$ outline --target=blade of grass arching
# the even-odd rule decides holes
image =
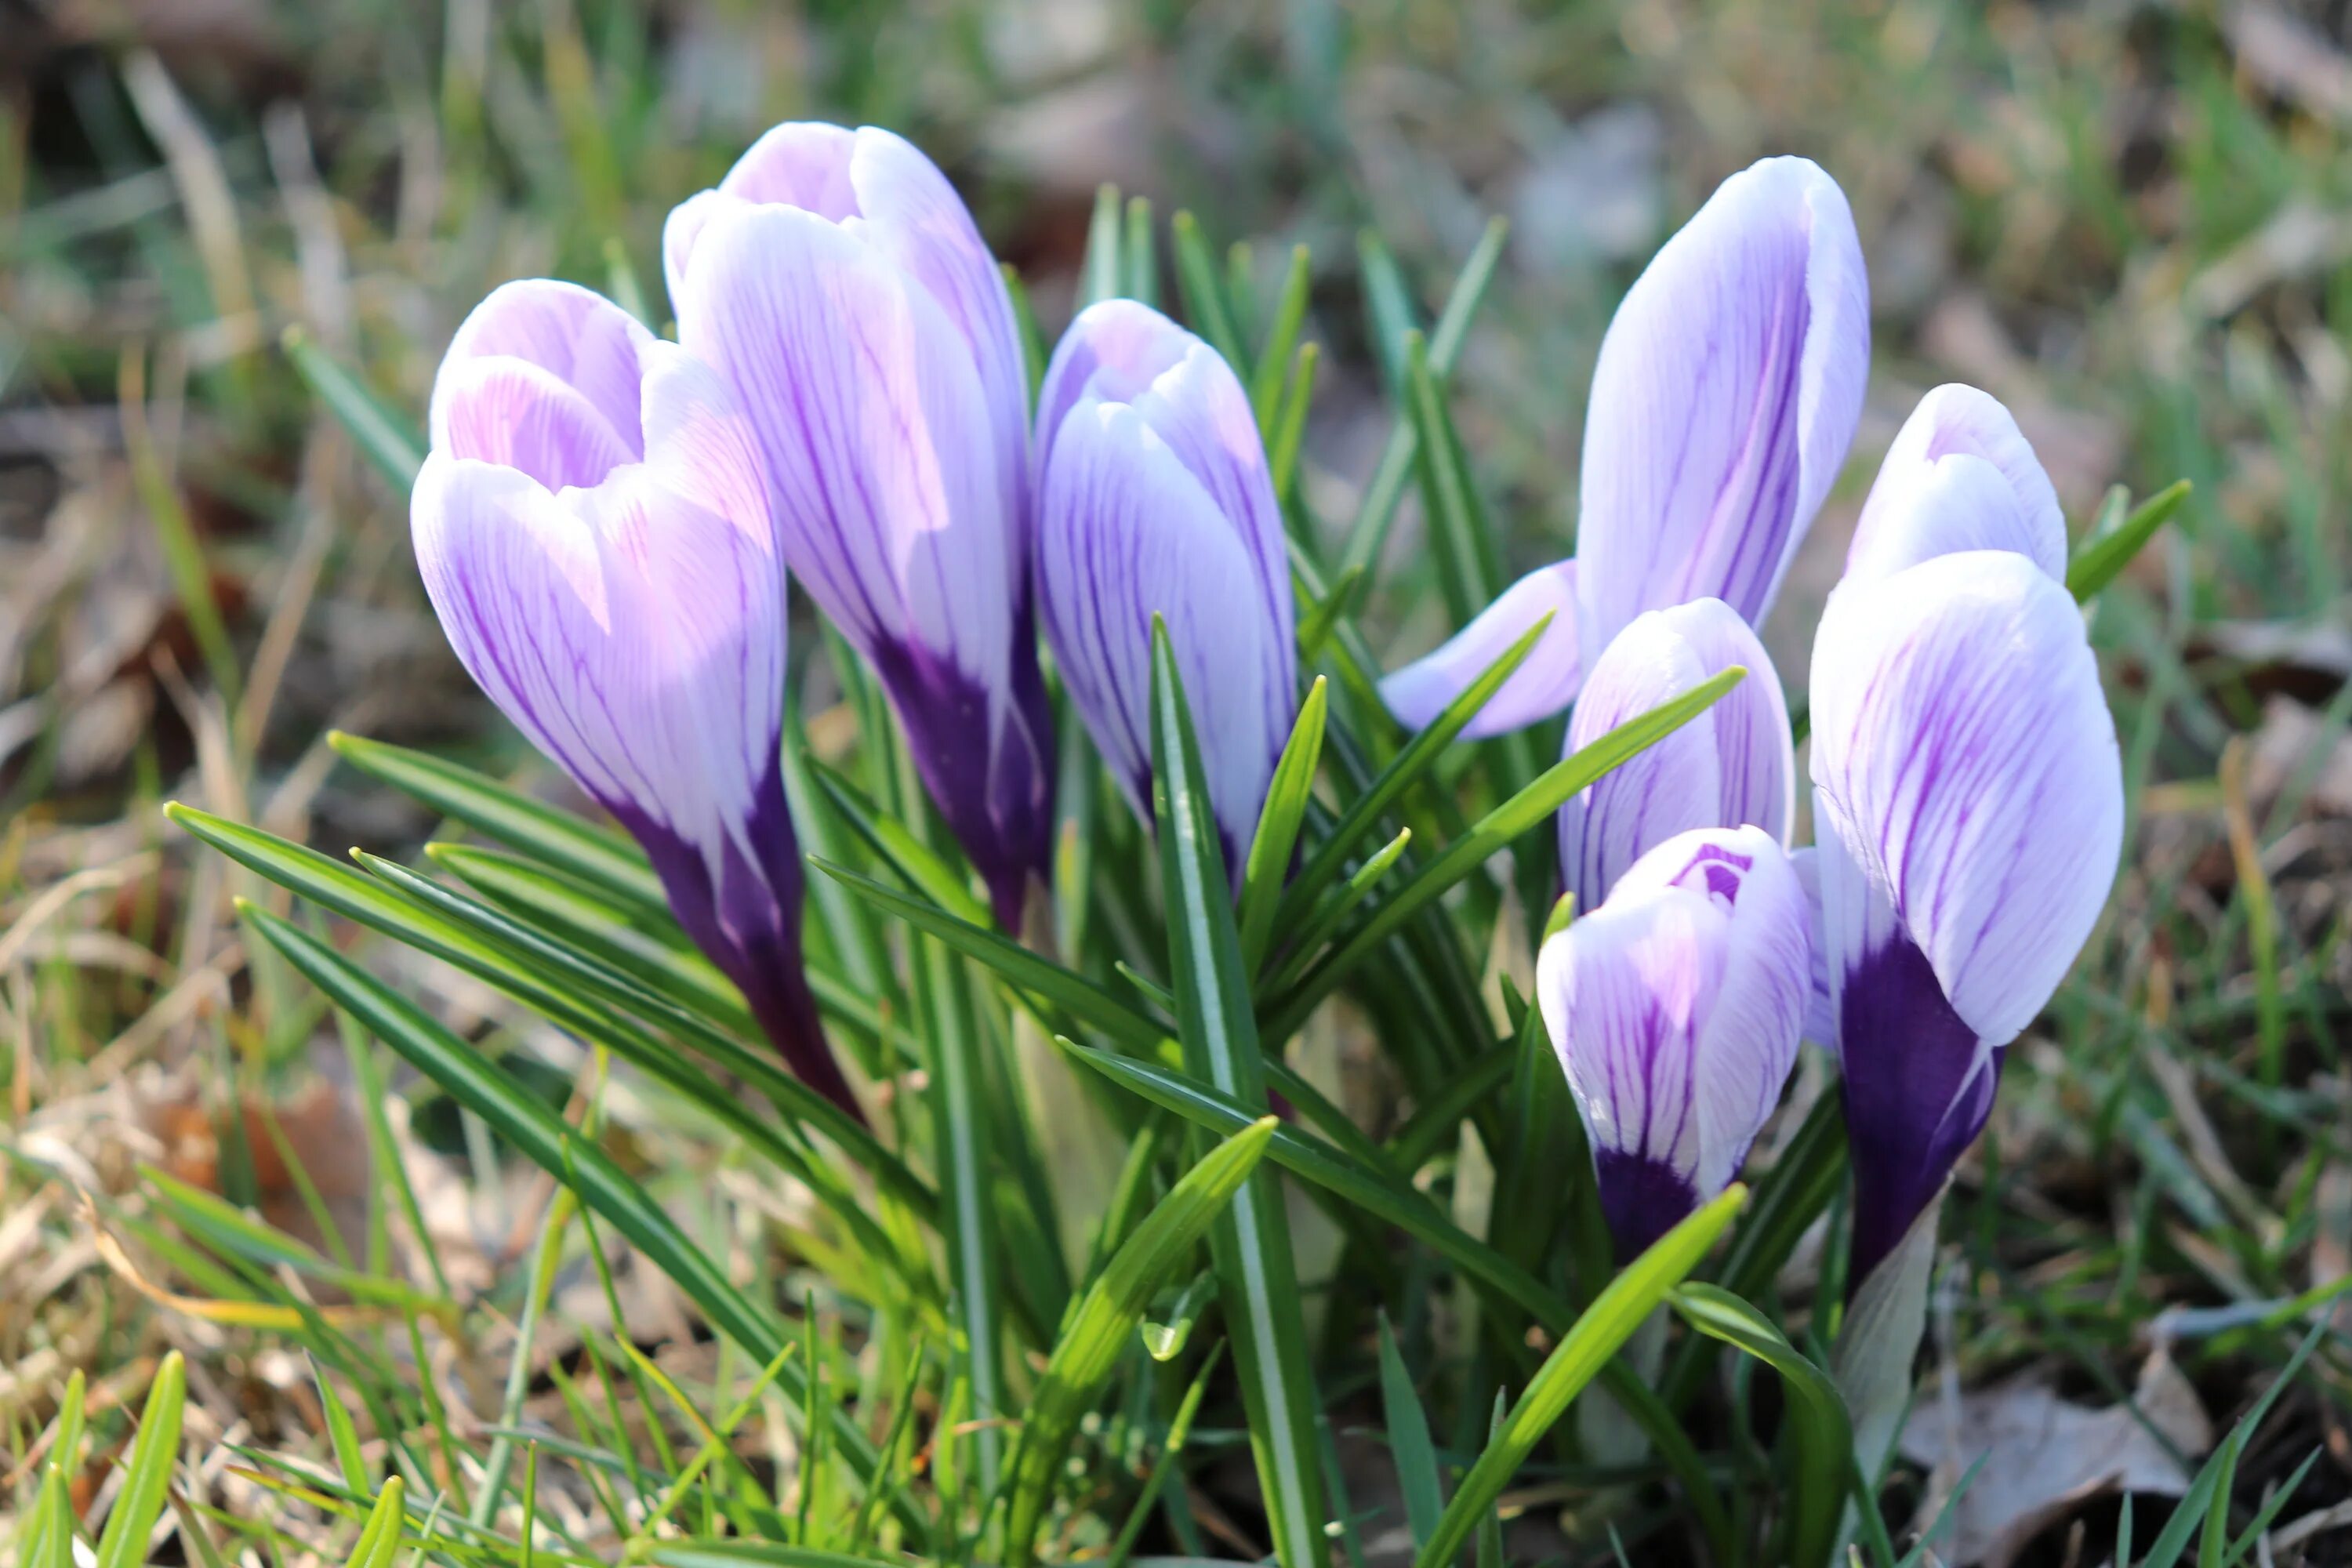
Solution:
[[[1197,218],[1188,210],[1179,209],[1171,217],[1171,236],[1178,289],[1187,323],[1224,358],[1239,380],[1249,376],[1251,364],[1227,307],[1218,267],[1203,237]]]
[[[1846,1134],[1839,1095],[1826,1091],[1816,1101],[1769,1171],[1754,1184],[1752,1199],[1734,1232],[1717,1279],[1724,1289],[1736,1297],[1752,1300],[1765,1294],[1801,1239],[1838,1193],[1846,1178]],[[1706,1347],[1694,1340],[1684,1342],[1659,1385],[1668,1405],[1678,1411],[1685,1408],[1705,1383],[1707,1368]]]
[[[520,1426],[532,1375],[531,1349],[551,1289],[575,1201],[570,1187],[557,1187],[551,1200],[534,1248],[508,1368],[499,1419],[501,1426]],[[504,1497],[515,1448],[511,1439],[494,1437],[484,1463],[484,1477],[467,1511],[468,1521],[486,1529],[494,1522]]]
[[[2230,1543],[2221,1559],[2225,1568],[2254,1559],[2257,1545],[2287,1503],[2297,1495],[2303,1483],[2325,1450],[2315,1447],[2296,1468],[2272,1489],[2271,1493],[2243,1531]]]
[[[1773,1323],[1747,1301],[1717,1287],[1689,1281],[1668,1297],[1676,1313],[1699,1333],[1731,1344],[1771,1366],[1780,1375],[1787,1400],[1790,1468],[1782,1547],[1774,1559],[1793,1568],[1827,1568],[1834,1551],[1853,1461],[1852,1427],[1843,1399],[1829,1376],[1795,1349]]]
[[[1082,266],[1076,307],[1081,310],[1089,305],[1122,295],[1125,271],[1122,262],[1121,194],[1115,184],[1104,184],[1097,191]]]
[[[1430,1540],[1446,1506],[1442,1479],[1423,1406],[1399,1349],[1385,1312],[1378,1320],[1378,1363],[1386,1432],[1412,1539],[1417,1546]]]
[[[974,925],[992,928],[994,922],[986,903],[974,896],[966,882],[904,822],[883,811],[845,777],[812,757],[804,764],[835,809],[884,861],[913,889],[955,918]]]
[[[177,1461],[186,1389],[185,1365],[180,1352],[173,1351],[161,1363],[142,1410],[137,1435],[125,1465],[125,1477],[96,1547],[95,1568],[132,1568],[144,1562],[148,1538],[165,1504],[173,1467]],[[70,1532],[70,1516],[61,1517],[56,1542],[62,1542]]]
[[[1103,1560],[1103,1568],[1123,1568],[1131,1556],[1137,1542],[1181,1461],[1197,1412],[1211,1378],[1223,1358],[1223,1342],[1211,1349],[1183,1396],[1171,1422],[1158,1458],[1126,1521]]]
[[[1406,486],[1411,482],[1418,454],[1417,440],[1410,415],[1401,412],[1394,421],[1337,564],[1373,574]],[[1509,227],[1504,219],[1492,220],[1459,274],[1427,344],[1431,369],[1441,377],[1452,374],[1469,327],[1498,265]]]
[[[361,1446],[357,1427],[346,1405],[313,1354],[308,1361],[339,1473],[347,1489],[356,1493],[365,1493],[373,1484]]]
[[[1609,771],[1696,716],[1747,676],[1744,667],[1731,666],[1675,700],[1613,730],[1559,763],[1476,823],[1468,833],[1446,847],[1413,880],[1378,908],[1363,928],[1333,955],[1319,964],[1274,1006],[1265,1036],[1286,1041],[1352,969],[1409,919],[1524,832],[1549,819],[1567,799]]]
[[[1336,931],[1339,931],[1408,851],[1412,837],[1412,827],[1399,828],[1396,837],[1370,855],[1299,929],[1280,968],[1257,989],[1268,994],[1282,994],[1297,984]]]
[[[1193,1078],[1262,1114],[1265,1100],[1260,1047],[1218,834],[1192,719],[1166,624],[1154,616],[1151,713],[1154,809],[1171,930],[1171,975],[1187,1069]],[[1320,1406],[1313,1388],[1294,1258],[1279,1184],[1267,1173],[1251,1176],[1212,1229],[1212,1247],[1276,1556],[1284,1568],[1309,1568],[1322,1562],[1325,1512],[1314,1428]]]
[[[772,1311],[745,1298],[719,1266],[685,1237],[673,1218],[598,1147],[578,1142],[574,1130],[433,1018],[320,942],[251,904],[238,910],[247,925],[371,1032],[458,1102],[482,1117],[537,1165],[573,1186],[587,1207],[604,1217],[700,1310],[713,1327],[765,1365],[786,1343],[782,1325]],[[832,1435],[856,1474],[870,1479],[876,1455],[856,1421],[843,1417]],[[798,1374],[789,1364],[778,1380],[789,1396],[799,1396]],[[908,1520],[909,1531],[921,1538],[923,1521]]]
[[[1415,1557],[1415,1568],[1448,1568],[1482,1516],[1491,1510],[1529,1453],[1650,1313],[1705,1256],[1745,1198],[1744,1189],[1736,1184],[1687,1217],[1624,1269],[1578,1319],[1535,1375],[1506,1419],[1502,1430],[1473,1465],[1431,1536]]]
[[[2185,479],[2174,482],[2118,520],[2111,531],[2095,530],[2073,554],[2067,564],[2066,585],[2078,603],[2086,604],[2118,575],[2162,526],[2179,511],[2191,493],[2191,482]]]
[[[285,354],[314,395],[402,497],[413,487],[425,451],[423,438],[407,420],[394,412],[297,325],[288,327],[279,340]]]
[[[1453,626],[1465,626],[1490,603],[1501,588],[1501,569],[1490,522],[1471,478],[1465,453],[1446,405],[1444,387],[1429,367],[1425,342],[1419,331],[1406,333],[1404,344],[1404,394],[1416,433],[1419,473],[1441,586]]]
[[[1152,1297],[1184,1261],[1256,1168],[1278,1121],[1270,1115],[1209,1150],[1146,1216],[1097,1276],[1064,1327],[1022,1423],[1020,1442],[1013,1462],[1004,1551],[1016,1568],[1034,1561],[1037,1531],[1070,1438],[1128,1350]]]
[[[1549,626],[1549,614],[1528,629],[1361,790],[1314,850],[1281,900],[1276,922],[1287,928],[1302,918],[1358,845],[1404,792],[1426,773],[1445,748],[1525,660]]]
[[[624,837],[530,798],[482,774],[427,753],[332,731],[327,742],[341,759],[370,777],[401,790],[434,810],[605,890],[635,908],[668,920],[667,899],[644,853]]]
[[[331,1285],[357,1302],[415,1311],[453,1322],[458,1310],[454,1300],[416,1290],[401,1280],[376,1277],[331,1263],[310,1247],[206,1191],[178,1180],[161,1169],[142,1163],[137,1171],[155,1205],[184,1230],[226,1256],[234,1255],[270,1268],[282,1268]]]
[[[1274,773],[1247,858],[1241,898],[1240,944],[1245,973],[1255,975],[1273,933],[1275,918],[1320,759],[1328,698],[1327,680],[1318,675],[1308,690]]]
[[[1271,441],[1283,401],[1283,393],[1304,324],[1311,280],[1310,250],[1305,244],[1294,246],[1265,339],[1250,374],[1250,395],[1263,440]]]
[[[1158,301],[1158,254],[1153,234],[1153,208],[1149,197],[1130,196],[1126,202],[1124,228],[1120,248],[1120,291],[1125,297],[1156,308]]]
[[[2294,1384],[2303,1366],[2328,1331],[2326,1323],[2315,1324],[2272,1384],[2239,1421],[2202,1468],[2138,1568],[2174,1568],[2199,1526],[2207,1524],[2210,1512],[2217,1503],[2226,1511],[2231,1482],[2242,1452],[2281,1394]]]
[[[1129,1048],[1150,1048],[1165,1032],[1096,982],[1037,954],[997,932],[955,918],[931,903],[834,864],[810,857],[809,866],[833,878],[883,911],[940,939],[990,969],[1016,992],[1032,994]]]

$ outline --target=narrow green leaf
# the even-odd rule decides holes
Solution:
[[[1212,1376],[1222,1360],[1223,1343],[1212,1348],[1172,1416],[1160,1456],[1141,1493],[1138,1497],[1127,1521],[1104,1560],[1104,1568],[1121,1568],[1130,1558],[1135,1544],[1159,1500],[1187,1445],[1192,1424]]]
[[[1320,354],[1319,343],[1308,342],[1298,352],[1296,370],[1287,388],[1269,448],[1269,471],[1276,494],[1288,503],[1291,499],[1292,484],[1303,442],[1305,424],[1310,406]]]
[[[1171,232],[1177,282],[1188,324],[1224,358],[1238,380],[1250,374],[1250,363],[1226,304],[1218,266],[1203,237],[1197,219],[1190,211],[1179,209],[1171,218]]]
[[[1679,697],[1614,729],[1553,766],[1507,802],[1494,809],[1434,859],[1414,879],[1375,910],[1370,921],[1334,955],[1317,966],[1278,1006],[1266,1034],[1276,1040],[1286,1040],[1349,972],[1409,919],[1524,832],[1548,818],[1568,799],[1603,774],[1705,710],[1747,674],[1744,667],[1731,666]]]
[[[407,420],[397,415],[345,368],[316,344],[299,326],[289,326],[281,336],[281,346],[301,377],[362,450],[404,497],[414,484],[425,453],[423,440]]]
[[[1240,943],[1245,972],[1255,975],[1263,960],[1275,926],[1275,917],[1319,763],[1328,707],[1327,680],[1318,675],[1308,690],[1274,773],[1248,855],[1241,900]]]
[[[1793,1347],[1772,1322],[1745,1300],[1712,1285],[1687,1281],[1668,1298],[1675,1311],[1699,1333],[1731,1344],[1771,1366],[1781,1377],[1787,1398],[1792,1474],[1789,1485],[1784,1549],[1776,1559],[1793,1568],[1828,1568],[1835,1550],[1853,1462],[1853,1429],[1843,1400],[1830,1376]]]
[[[1138,195],[1128,198],[1125,212],[1125,227],[1121,246],[1121,291],[1126,297],[1156,308],[1158,298],[1158,255],[1153,235],[1152,205],[1149,198]]]
[[[1255,1169],[1278,1122],[1269,1115],[1211,1149],[1143,1220],[1093,1282],[1060,1335],[1022,1425],[1022,1437],[1013,1463],[1013,1489],[1005,1541],[1011,1561],[1017,1568],[1033,1561],[1037,1528],[1071,1436],[1127,1349],[1155,1292],[1185,1259]]]
[[[1420,473],[1432,547],[1452,625],[1465,626],[1497,595],[1501,587],[1501,570],[1491,525],[1470,475],[1465,454],[1447,407],[1446,389],[1430,368],[1425,342],[1418,332],[1408,333],[1405,345],[1405,394],[1416,433]]]
[[[177,1461],[186,1389],[185,1365],[181,1352],[172,1351],[161,1363],[142,1410],[138,1431],[126,1464],[125,1478],[96,1548],[96,1568],[131,1568],[144,1563],[148,1539],[166,1502],[173,1470]],[[70,1519],[62,1521],[60,1539],[70,1531]]]
[[[667,900],[645,854],[623,837],[529,797],[482,774],[425,752],[332,731],[327,740],[338,755],[365,774],[403,791],[441,814],[570,873],[639,908],[668,916]]]
[[[1117,185],[1106,184],[1098,187],[1089,226],[1088,237],[1081,269],[1078,309],[1122,295],[1124,270],[1121,260],[1121,195]]]
[[[1216,823],[1172,643],[1164,622],[1154,616],[1151,739],[1154,808],[1171,936],[1172,983],[1187,1069],[1192,1077],[1262,1113],[1265,1101],[1260,1047]],[[1212,1230],[1212,1246],[1276,1555],[1285,1568],[1314,1568],[1322,1562],[1323,1493],[1315,1431],[1318,1413],[1288,1227],[1278,1184],[1268,1174],[1251,1178]]]
[[[2189,480],[2180,479],[2131,511],[2110,531],[2095,531],[2073,555],[2066,571],[2066,584],[2078,603],[2086,604],[2122,572],[2160,528],[2178,512],[2193,489]]]
[[[904,822],[879,808],[843,775],[811,756],[804,763],[833,805],[860,836],[901,878],[948,913],[975,926],[992,927],[994,922],[986,904],[972,894],[968,884]]]
[[[1701,1260],[1743,1202],[1746,1189],[1735,1184],[1685,1219],[1622,1271],[1580,1318],[1535,1375],[1504,1423],[1503,1429],[1475,1461],[1432,1535],[1416,1556],[1415,1568],[1447,1568],[1483,1515],[1493,1507],[1528,1455],[1574,1400],[1663,1300]]]
[[[340,1475],[347,1489],[356,1494],[366,1494],[373,1483],[360,1445],[357,1427],[349,1409],[313,1355],[309,1362]]]
[[[1271,441],[1283,398],[1283,393],[1303,327],[1311,281],[1310,251],[1304,244],[1294,247],[1265,339],[1250,377],[1251,401],[1263,438]]]
[[[1320,910],[1316,910],[1288,945],[1288,957],[1271,981],[1259,988],[1262,993],[1279,995],[1294,985],[1331,936],[1344,925],[1409,848],[1413,830],[1405,827],[1366,859]]]
[[[1047,361],[1045,349],[1025,283],[1017,269],[1009,263],[1001,263],[1000,267],[1013,306],[1022,351],[1029,405],[1034,409]]]
[[[1362,569],[1350,567],[1340,573],[1332,582],[1325,595],[1306,604],[1297,623],[1297,646],[1300,667],[1314,663],[1352,607],[1358,587],[1366,578]]]
[[[1384,1312],[1379,1318],[1378,1341],[1379,1373],[1387,1435],[1413,1542],[1417,1546],[1432,1539],[1445,1507],[1443,1482],[1424,1410]]]

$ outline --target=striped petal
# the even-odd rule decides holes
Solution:
[[[1626,627],[1592,665],[1569,725],[1566,751],[1573,752],[1736,664],[1749,674],[1706,711],[1605,775],[1566,803],[1559,816],[1563,882],[1585,909],[1600,903],[1633,862],[1664,840],[1692,829],[1756,825],[1784,844],[1792,826],[1794,771],[1791,732],[1777,673],[1751,629],[1729,605],[1711,598],[1643,615]]]
[[[1475,740],[1506,733],[1553,716],[1575,700],[1581,676],[1575,597],[1576,563],[1568,560],[1528,574],[1440,648],[1384,678],[1379,689],[1383,701],[1401,724],[1415,731],[1429,725],[1538,621],[1551,617],[1528,657],[1462,730],[1462,739]]]
[[[1587,668],[1620,630],[1643,612],[1704,597],[1722,598],[1752,625],[1759,624],[1796,550],[1842,465],[1858,417],[1868,358],[1867,283],[1846,199],[1830,176],[1803,158],[1772,158],[1733,176],[1662,249],[1627,295],[1603,342],[1587,411],[1578,543],[1580,629]]]
[[[479,382],[459,374],[472,361],[506,361],[512,369],[528,365],[546,374],[543,384],[567,387],[577,403],[565,416],[568,424],[594,423],[632,458],[644,455],[639,423],[642,349],[653,337],[635,319],[604,297],[576,285],[551,279],[522,279],[502,285],[481,301],[460,326],[444,357],[429,407],[429,429],[432,447],[456,449],[463,456],[488,457],[483,451],[464,450],[466,443],[484,437],[484,424],[459,418],[469,387],[478,395]]]
[[[1950,383],[1924,396],[1890,448],[1865,503],[1848,556],[1845,581],[1874,581],[1938,554],[1981,549],[2008,550],[2024,554],[2055,580],[2064,579],[2068,546],[2063,515],[2052,483],[2008,410],[1993,397],[1972,387]]]

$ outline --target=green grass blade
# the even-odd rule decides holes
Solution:
[[[365,455],[404,498],[414,484],[425,455],[424,437],[404,419],[397,415],[344,367],[313,342],[299,326],[289,326],[280,339],[283,350],[305,383]]]
[[[1172,983],[1187,1070],[1195,1079],[1261,1114],[1266,1102],[1258,1037],[1215,820],[1192,720],[1166,625],[1155,617],[1153,634],[1152,737],[1154,808],[1171,936]],[[1319,1406],[1313,1387],[1295,1264],[1280,1186],[1268,1173],[1253,1176],[1212,1229],[1212,1247],[1276,1554],[1284,1568],[1312,1568],[1323,1561],[1323,1495],[1315,1426]]]
[[[1259,1163],[1278,1121],[1270,1115],[1212,1148],[1141,1221],[1091,1285],[1059,1337],[1022,1425],[1022,1436],[1014,1460],[1005,1550],[1016,1568],[1032,1561],[1039,1524],[1070,1437],[1125,1352],[1155,1292],[1185,1260]]]
[[[881,809],[844,776],[810,756],[804,763],[828,800],[854,829],[902,879],[948,913],[974,926],[992,927],[994,922],[986,903],[973,895],[968,884],[909,826]]]
[[[1250,377],[1251,400],[1263,439],[1271,442],[1283,399],[1283,393],[1303,327],[1312,281],[1309,247],[1303,244],[1294,247],[1266,335]]]
[[[1286,1040],[1352,969],[1407,921],[1524,832],[1550,816],[1566,800],[1627,759],[1701,713],[1748,674],[1744,667],[1731,666],[1679,697],[1613,730],[1559,762],[1483,818],[1435,858],[1414,879],[1375,910],[1363,928],[1331,957],[1316,966],[1275,1009],[1267,1037]]]
[[[1117,185],[1106,184],[1098,187],[1090,221],[1087,242],[1081,268],[1077,309],[1122,295],[1124,270],[1121,260],[1121,196]]]
[[[1130,1558],[1137,1541],[1148,1522],[1180,1460],[1211,1378],[1223,1358],[1223,1342],[1213,1348],[1192,1382],[1170,1422],[1167,1436],[1149,1479],[1137,1499],[1125,1525],[1104,1559],[1104,1568],[1121,1568]]]
[[[1688,1217],[1620,1273],[1578,1320],[1532,1379],[1505,1421],[1502,1431],[1480,1455],[1415,1560],[1416,1568],[1448,1568],[1479,1521],[1496,1503],[1529,1453],[1642,1322],[1705,1256],[1742,1203],[1746,1191],[1736,1184]]]
[[[1153,207],[1149,198],[1138,195],[1128,198],[1125,212],[1125,226],[1120,251],[1122,292],[1126,297],[1156,309],[1158,304],[1158,256],[1153,233]]]
[[[186,1391],[186,1372],[182,1353],[173,1350],[161,1363],[142,1410],[137,1436],[126,1463],[126,1475],[97,1546],[95,1568],[133,1568],[144,1563],[149,1537],[166,1503],[173,1468],[176,1465]],[[60,1520],[58,1541],[70,1533],[70,1520]]]
[[[1293,484],[1303,443],[1306,421],[1310,408],[1321,351],[1319,343],[1310,341],[1298,349],[1295,372],[1288,384],[1268,444],[1269,472],[1275,493],[1286,505],[1293,504]]]
[[[1241,900],[1240,945],[1245,972],[1254,975],[1263,961],[1274,929],[1275,918],[1320,759],[1328,706],[1328,682],[1319,675],[1309,689],[1274,773],[1248,855]]]
[[[1180,209],[1171,216],[1171,234],[1178,288],[1188,324],[1226,360],[1238,380],[1249,376],[1251,365],[1226,303],[1218,265],[1209,248],[1193,213]]]
[[[1434,1533],[1445,1506],[1442,1478],[1424,1409],[1384,1312],[1380,1316],[1378,1333],[1379,1374],[1386,1430],[1411,1531],[1416,1546],[1427,1542]]]
[[[362,773],[491,837],[568,872],[638,907],[667,916],[667,903],[658,880],[642,851],[625,837],[530,798],[487,776],[426,753],[334,731],[327,739],[339,756]]]
[[[1781,1377],[1787,1398],[1791,1464],[1784,1552],[1778,1559],[1792,1568],[1827,1568],[1834,1551],[1852,1466],[1853,1429],[1843,1400],[1829,1375],[1797,1351],[1772,1322],[1745,1300],[1714,1286],[1691,1281],[1668,1297],[1675,1311],[1697,1332],[1733,1345],[1771,1366]]]
[[[2191,482],[2183,478],[2128,512],[2112,531],[2095,532],[2068,561],[2065,584],[2078,603],[2086,604],[2121,573],[2160,528],[2178,512],[2192,490]]]
[[[1447,408],[1445,388],[1430,368],[1425,342],[1417,331],[1406,336],[1404,392],[1416,433],[1419,470],[1433,552],[1452,625],[1465,626],[1500,592],[1501,570],[1491,525],[1470,475],[1467,459]]]

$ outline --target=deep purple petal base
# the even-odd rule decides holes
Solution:
[[[1615,1245],[1618,1264],[1629,1264],[1697,1207],[1697,1196],[1690,1183],[1666,1164],[1645,1156],[1604,1149],[1596,1152],[1596,1172],[1601,1209]]]

